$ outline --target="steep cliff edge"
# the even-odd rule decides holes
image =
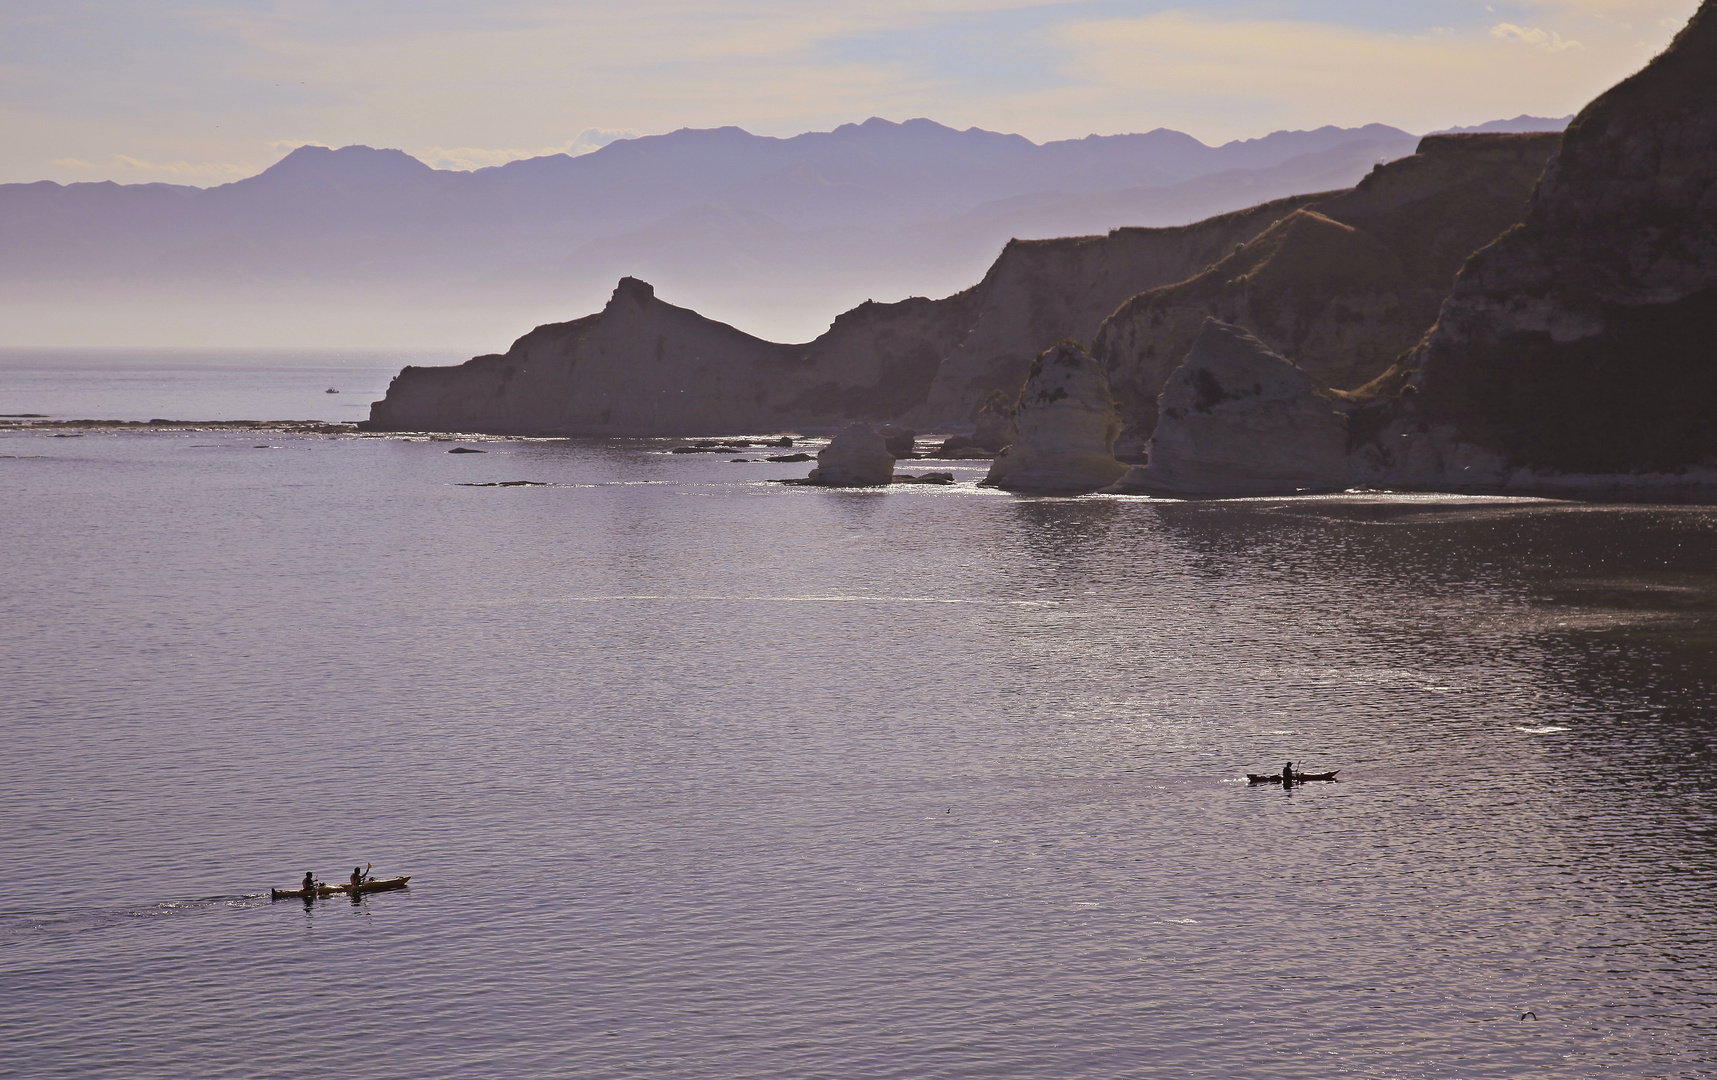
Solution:
[[[1497,451],[1508,465],[1548,473],[1604,474],[1675,471],[1717,460],[1717,0],[1706,0],[1667,50],[1640,71],[1594,100],[1572,122],[1520,225],[1480,252],[1463,268],[1432,332],[1401,368],[1369,388],[1405,414],[1394,423],[1373,425],[1397,434],[1407,420],[1428,432],[1450,427],[1462,441]]]
[[[1157,422],[1157,397],[1210,316],[1244,327],[1280,354],[1291,356],[1320,384],[1351,389],[1376,377],[1417,343],[1432,323],[1462,261],[1524,216],[1530,192],[1560,138],[1553,134],[1428,135],[1411,157],[1380,165],[1355,189],[1309,201],[1193,278],[1140,293],[1118,307],[1096,336],[1094,352],[1107,367],[1122,407],[1126,430],[1120,443],[1123,456],[1136,453]]]

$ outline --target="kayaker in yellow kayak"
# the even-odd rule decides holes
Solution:
[[[366,866],[361,868],[355,866],[350,879],[350,883],[354,893],[365,881],[365,871],[374,864],[366,864]]]
[[[302,888],[306,893],[310,893],[315,887],[314,876],[313,871],[310,871],[305,874],[302,884]]]

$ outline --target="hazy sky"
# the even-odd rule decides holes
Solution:
[[[1289,128],[1385,122],[1416,132],[1529,113],[1556,117],[1573,111],[1662,48],[1698,5],[1697,0],[1528,0],[1491,4],[1452,0],[1293,0],[1170,4],[1153,0],[941,0],[726,0],[572,0],[0,0],[0,182],[46,179],[219,183],[257,172],[302,142],[397,147],[440,167],[469,168],[547,152],[588,149],[616,135],[733,124],[761,134],[786,135],[879,116],[1017,132],[1038,140],[1176,127],[1212,143]]]

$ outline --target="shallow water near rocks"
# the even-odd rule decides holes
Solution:
[[[449,442],[219,433],[0,434],[1,801],[0,1073],[34,1077],[281,1077],[360,1065],[366,1076],[941,1077],[1701,1077],[1717,1071],[1717,725],[1712,698],[1717,514],[1709,510],[1384,495],[1217,502],[1021,498],[971,487],[988,463],[949,463],[961,485],[836,492],[765,484],[807,468],[665,453],[669,443],[483,441],[484,455],[448,455]],[[313,904],[267,899],[311,868],[333,880],[361,863],[413,876],[409,890]],[[1284,790],[1243,781],[1288,761],[1341,779]]]

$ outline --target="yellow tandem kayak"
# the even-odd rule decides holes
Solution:
[[[393,878],[366,881],[354,887],[351,883],[333,884],[319,883],[311,889],[271,889],[271,899],[298,898],[312,899],[340,894],[365,893],[405,888],[411,876],[407,875]]]

